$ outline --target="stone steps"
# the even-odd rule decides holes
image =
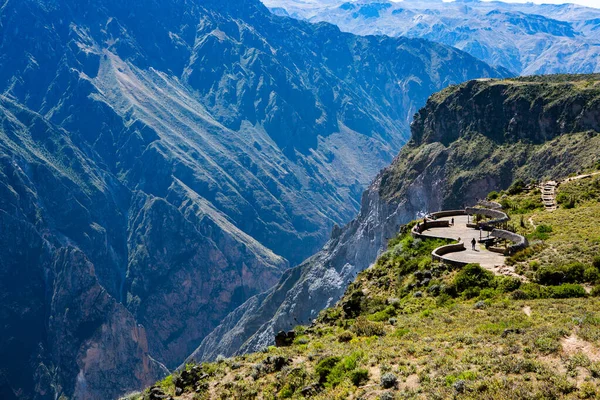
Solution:
[[[542,201],[546,210],[549,211],[553,211],[557,209],[556,196],[556,189],[558,184],[554,181],[548,181],[543,184],[541,190],[542,194],[541,195]]]

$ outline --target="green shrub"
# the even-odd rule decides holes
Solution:
[[[527,283],[522,285],[518,292],[520,292],[518,296],[525,299],[563,298],[570,298],[585,297],[586,295],[585,289],[580,285],[577,284],[567,283],[561,285],[547,286],[543,286],[533,283]]]
[[[546,266],[539,268],[536,274],[536,279],[540,284],[549,285],[559,285],[563,283],[578,283],[586,281],[585,278],[586,266],[582,263],[578,262],[574,262],[569,264],[558,267],[554,266]]]
[[[541,285],[533,283],[524,283],[519,290],[519,295],[524,299],[534,299],[543,298],[544,296]],[[524,296],[521,295],[523,292]]]
[[[575,198],[572,196],[565,193],[560,193],[556,196],[556,200],[559,205],[566,209],[571,209],[575,207]]]
[[[453,284],[459,294],[469,289],[480,288],[487,288],[491,286],[494,278],[494,275],[490,272],[480,267],[479,264],[468,264],[460,270],[454,279]]]
[[[524,300],[529,299],[529,297],[527,293],[522,290],[515,290],[512,294],[512,298],[515,300]]]
[[[594,267],[599,270],[600,270],[600,256],[595,256],[592,263],[593,267]]]
[[[321,383],[323,378],[326,387],[335,387],[339,385],[347,375],[356,369],[358,361],[362,356],[362,352],[355,352],[350,355],[340,359],[337,357],[332,357],[322,360],[322,368],[317,372]]]
[[[369,373],[367,369],[359,369],[352,371],[349,375],[350,379],[355,386],[360,386],[364,384],[368,381],[369,377]]]
[[[598,297],[600,296],[600,285],[593,287],[590,293],[591,296]]]
[[[535,339],[534,344],[535,346],[541,353],[548,354],[556,352],[560,349],[560,343],[555,337],[547,336],[541,336]]]
[[[585,289],[581,285],[573,284],[566,284],[558,286],[552,286],[548,287],[549,291],[548,297],[560,299],[569,298],[585,297],[586,293]]]
[[[338,341],[342,343],[345,343],[350,341],[355,337],[353,333],[349,331],[346,330],[344,331],[338,335]]]
[[[509,276],[496,276],[494,279],[494,286],[500,291],[506,293],[512,292],[518,289],[521,285],[521,280],[515,277]]]
[[[487,197],[490,200],[495,200],[499,197],[499,193],[495,191],[493,191],[489,193]]]
[[[537,226],[533,234],[530,235],[530,238],[535,239],[542,240],[546,240],[549,238],[549,234],[553,231],[552,227],[548,225],[540,225],[538,226]]]
[[[315,368],[315,372],[319,377],[319,383],[325,383],[328,377],[332,370],[335,366],[341,359],[341,357],[335,356],[331,356],[325,358],[320,361]]]
[[[367,318],[372,321],[377,322],[381,322],[389,320],[392,317],[396,316],[397,312],[395,308],[395,307],[390,305],[383,310],[370,315]]]
[[[372,322],[363,316],[359,316],[355,321],[351,328],[354,333],[359,336],[382,336],[385,334],[385,330],[383,324],[379,322]]]
[[[552,266],[545,266],[540,268],[539,268],[536,274],[536,279],[540,284],[549,285],[558,285],[565,281],[565,273],[559,268]]]
[[[600,272],[594,267],[589,267],[585,269],[584,276],[584,281],[587,282],[597,282],[600,277]]]
[[[524,181],[520,179],[514,181],[507,191],[509,195],[515,195],[520,193],[525,189],[526,185]]]
[[[574,283],[583,282],[586,268],[586,265],[580,262],[573,262],[562,267],[565,272],[565,282]]]

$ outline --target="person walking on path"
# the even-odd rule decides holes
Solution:
[[[474,237],[471,242],[472,246],[472,250],[475,251],[476,244],[476,240]]]
[[[451,221],[451,226],[454,226],[454,218],[452,218]]]

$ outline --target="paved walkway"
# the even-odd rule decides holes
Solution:
[[[498,274],[503,274],[508,273],[502,267],[504,266],[506,257],[501,254],[486,250],[484,246],[477,243],[475,250],[471,250],[471,240],[474,238],[479,241],[479,231],[475,229],[466,227],[468,216],[454,216],[454,226],[428,229],[422,232],[428,236],[457,240],[459,240],[464,243],[467,250],[454,253],[445,254],[444,258],[455,261],[460,261],[470,263],[479,263],[482,267],[493,271]],[[452,216],[445,218],[440,218],[437,220],[451,220]],[[483,231],[483,237],[487,237],[488,233]]]

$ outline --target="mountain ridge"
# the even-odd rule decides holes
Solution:
[[[257,0],[232,3],[177,0],[147,2],[104,0],[100,2],[8,0],[0,12],[0,135],[0,209],[3,215],[0,242],[0,291],[5,308],[0,316],[4,329],[0,346],[0,392],[3,398],[115,397],[157,379],[168,368],[175,368],[230,311],[275,284],[284,271],[322,245],[335,223],[342,224],[354,215],[362,189],[405,141],[408,117],[431,92],[472,77],[505,75],[466,54],[447,47],[417,40],[355,37],[327,24],[313,25],[271,15]],[[428,67],[434,58],[436,71]]]
[[[372,0],[362,1],[320,1],[308,2],[293,0],[266,0],[263,2],[279,15],[286,15],[314,22],[325,21],[338,25],[342,30],[362,35],[383,34],[387,35],[425,38],[459,48],[492,65],[501,66],[519,75],[563,73],[591,73],[600,71],[599,62],[600,45],[595,34],[599,27],[600,10],[572,4],[554,5],[523,4],[479,1],[468,2],[406,1],[400,2]]]

